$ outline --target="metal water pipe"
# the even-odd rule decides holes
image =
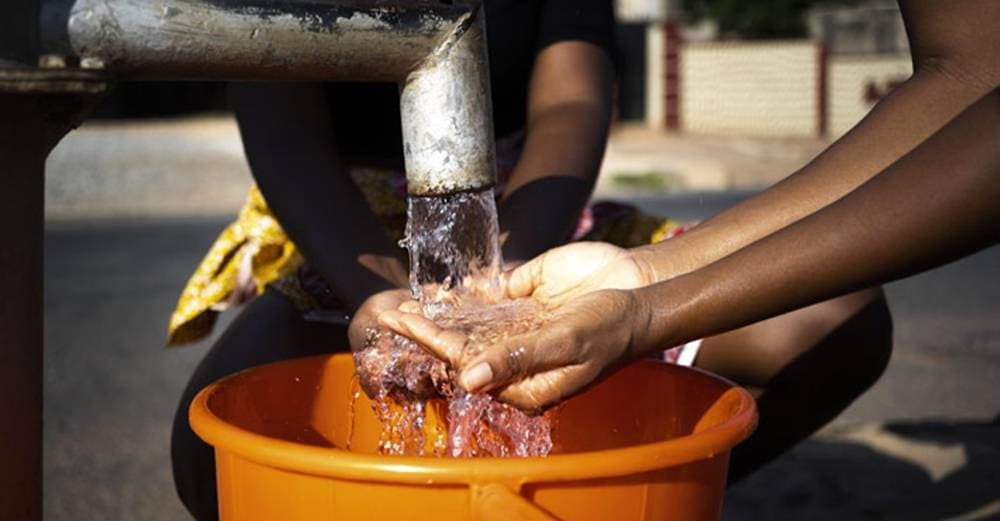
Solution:
[[[483,9],[480,1],[288,0],[92,0],[54,0],[44,11],[41,39],[59,52],[78,56],[82,63],[106,69],[116,79],[308,80],[395,81],[401,86],[400,104],[408,188],[410,195],[436,195],[487,189],[495,184],[495,155]]]

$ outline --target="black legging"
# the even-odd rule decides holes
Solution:
[[[193,373],[183,393],[174,419],[171,443],[171,456],[175,486],[181,501],[197,521],[218,520],[215,462],[213,449],[194,434],[188,422],[188,409],[198,391],[222,377],[250,367],[287,359],[344,350],[347,345],[346,327],[304,321],[299,311],[285,298],[273,290],[269,289],[248,304],[209,351]]]

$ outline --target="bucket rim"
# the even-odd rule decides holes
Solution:
[[[539,457],[513,458],[490,457],[478,458],[449,458],[385,455],[357,453],[335,447],[323,447],[268,437],[223,421],[210,410],[208,402],[211,396],[230,380],[253,368],[227,376],[207,386],[196,395],[189,409],[189,422],[195,433],[217,451],[226,451],[264,466],[322,477],[356,481],[373,481],[424,485],[433,484],[466,484],[496,482],[518,485],[529,483],[575,481],[625,476],[678,466],[710,458],[729,451],[753,432],[758,420],[755,401],[746,390],[721,377],[696,368],[673,366],[724,383],[728,388],[723,394],[733,394],[735,414],[717,424],[695,433],[672,439],[624,447]],[[276,362],[270,365],[301,361],[306,358],[329,359],[350,354],[334,354],[306,357]],[[642,360],[635,364],[664,364],[653,360]]]

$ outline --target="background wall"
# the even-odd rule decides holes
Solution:
[[[682,48],[680,67],[681,98],[680,113],[683,130],[695,133],[728,134],[780,137],[812,136],[817,133],[819,118],[819,47],[809,40],[796,41],[720,43],[689,43]]]
[[[889,90],[912,74],[912,64],[908,54],[895,54],[893,55],[846,55],[832,57],[829,62],[828,85],[828,97],[829,131],[833,136],[838,136],[846,132],[864,117],[878,99],[887,94]]]

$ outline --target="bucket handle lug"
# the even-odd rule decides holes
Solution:
[[[475,484],[471,485],[473,519],[480,521],[553,521],[557,519],[537,505],[500,483],[490,483],[488,484]]]

